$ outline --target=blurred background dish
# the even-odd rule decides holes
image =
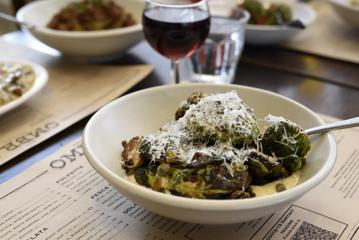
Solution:
[[[25,30],[39,40],[49,46],[56,49],[65,55],[76,58],[85,59],[96,59],[114,56],[120,54],[143,39],[141,20],[144,4],[143,0],[133,0],[129,1],[113,0],[114,3],[121,7],[132,16],[136,24],[126,27],[107,29],[103,30],[81,31],[77,31],[79,28],[74,27],[75,31],[70,31],[56,30],[52,29],[47,26],[52,18],[63,8],[71,3],[76,2],[73,0],[50,0],[46,1],[35,1],[26,5],[19,10],[16,16],[19,21],[26,22],[36,27]],[[99,26],[95,26],[94,29],[100,29]],[[93,25],[102,25],[97,22]]]
[[[248,0],[241,5],[251,13],[251,18],[249,23],[246,28],[246,43],[254,45],[261,45],[278,44],[286,41],[309,26],[316,18],[316,13],[309,5],[292,1],[272,0],[264,0],[260,1]],[[262,11],[267,11],[261,15]],[[233,14],[235,18],[235,10]]]
[[[19,106],[27,101],[36,94],[46,85],[48,78],[48,74],[47,70],[43,67],[39,65],[32,62],[16,59],[0,59],[0,115],[1,115]]]
[[[329,2],[337,14],[344,20],[351,25],[355,27],[359,28],[359,1],[357,0],[329,0]]]

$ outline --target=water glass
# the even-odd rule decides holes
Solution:
[[[238,19],[222,17],[212,16],[211,23],[210,33],[204,44],[190,57],[185,60],[190,62],[189,64],[192,73],[190,77],[191,81],[196,82],[219,83],[229,83],[233,82],[237,67],[242,51],[244,45],[245,27],[249,19],[249,14],[244,10]]]

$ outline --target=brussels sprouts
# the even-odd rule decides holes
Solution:
[[[175,120],[177,120],[184,116],[187,110],[189,109],[190,105],[187,103],[185,103],[179,107],[175,113]]]
[[[263,152],[269,155],[273,155],[277,157],[279,161],[288,173],[290,174],[300,169],[304,165],[305,161],[305,156],[310,149],[310,142],[308,137],[306,133],[298,125],[291,122],[282,118],[270,116],[271,126],[267,128],[261,140],[261,144],[263,149]],[[280,171],[285,172],[281,168]]]
[[[308,137],[306,133],[298,125],[291,122],[282,118],[275,118],[278,120],[272,121],[271,127],[268,127],[262,137],[261,142],[262,147],[264,153],[270,155],[274,155],[279,158],[285,158],[291,156],[299,157],[303,157],[307,154],[310,149],[310,142]]]
[[[190,104],[196,104],[202,99],[206,96],[206,95],[201,92],[202,91],[198,91],[193,93],[192,92],[191,97],[190,95],[187,99],[187,103]]]
[[[286,168],[281,164],[278,164],[271,168],[270,174],[267,176],[266,177],[268,181],[269,182],[282,178],[288,177],[290,175]]]
[[[245,9],[249,12],[251,17],[250,18],[249,23],[254,24],[261,23],[262,20],[265,13],[265,10],[261,2],[257,0],[245,0],[241,5],[241,7]]]
[[[252,109],[241,100],[236,93],[231,92],[230,95],[218,97],[217,99],[212,96],[210,96],[199,103],[195,108],[191,108],[187,113],[185,119],[185,125],[188,132],[190,132],[194,145],[199,145],[212,146],[217,142],[228,142],[238,148],[246,147],[256,142],[259,135],[259,129]]]
[[[193,156],[191,162],[185,165],[185,167],[192,168],[198,168],[203,167],[209,164],[222,164],[224,159],[219,156],[212,155],[206,154],[200,152],[196,152]]]
[[[178,195],[195,198],[209,198],[213,199],[224,198],[229,198],[234,191],[239,190],[244,191],[248,188],[251,181],[250,176],[247,171],[240,167],[229,170],[226,166],[222,165],[209,165],[192,171],[190,175],[177,172],[181,170],[179,170],[171,177],[176,179],[175,181],[169,180],[170,183],[176,182],[176,184],[170,184],[170,191]],[[177,177],[179,173],[181,177]]]
[[[288,175],[287,169],[277,162],[270,160],[270,156],[268,156],[262,153],[258,152],[251,152],[246,163],[248,167],[248,172],[252,175],[253,181],[252,179],[252,183],[258,185],[262,185],[267,183],[278,179],[287,177]]]
[[[139,137],[135,137],[128,141],[129,142],[123,141],[122,144],[124,149],[122,153],[123,161],[123,166],[128,169],[140,167],[143,163],[143,160],[139,153],[140,152],[141,140]]]
[[[194,105],[198,103],[201,99],[205,97],[205,96],[202,92],[198,91],[193,93],[192,94],[192,95],[188,97],[186,102],[179,108],[177,110],[175,114],[175,120],[177,120],[184,116],[186,112],[190,107],[190,105]]]
[[[267,24],[272,25],[279,25],[288,23],[292,21],[292,14],[290,9],[287,5],[283,4],[272,4],[268,10],[267,11]]]
[[[206,179],[208,184],[210,184],[211,188],[215,189],[230,190],[236,190],[240,189],[241,190],[246,189],[248,188],[251,181],[251,177],[246,170],[246,169],[241,166],[237,167],[231,167],[231,169],[224,165],[220,165],[218,166],[212,166],[212,169],[210,169],[209,177]]]
[[[255,194],[251,191],[244,191],[238,190],[236,191],[235,191],[231,194],[230,199],[242,199],[255,197]]]
[[[213,146],[216,142],[220,140],[221,136],[219,131],[212,131],[211,129],[207,129],[204,127],[200,125],[195,122],[191,122],[188,127],[191,130],[187,130],[192,133],[192,141],[194,146]]]
[[[171,193],[175,195],[180,196],[192,198],[207,199],[224,199],[229,197],[232,191],[230,190],[215,189],[203,188],[199,187],[198,184],[190,182],[183,182],[179,184],[174,187],[176,188],[170,190]]]
[[[257,0],[246,0],[239,6],[245,9],[249,12],[251,16],[249,22],[249,23],[254,24],[277,25],[288,23],[292,21],[292,14],[291,10],[289,6],[285,4],[280,4],[275,3],[270,5],[269,8],[265,8],[261,2]],[[234,17],[238,15],[238,11],[235,10],[233,13]]]
[[[287,177],[294,172],[302,168],[305,163],[305,157],[310,148],[310,143],[308,137],[298,125],[283,118],[270,115],[264,119],[272,123],[261,136],[252,110],[233,92],[205,97],[201,92],[196,92],[190,96],[176,113],[176,117],[181,119],[169,123],[162,127],[159,133],[142,137],[136,137],[127,142],[123,142],[124,151],[122,152],[123,166],[128,175],[133,174],[138,184],[154,189],[153,190],[191,198],[228,199],[237,199],[255,197],[250,185],[262,185]],[[280,184],[275,187],[278,192],[285,190],[285,186]]]
[[[266,175],[267,177],[270,173],[270,170],[262,163],[259,161],[255,159],[256,160],[248,160],[247,164],[248,166],[248,171],[253,177],[253,183],[258,185],[259,184],[264,184],[268,181],[266,181]]]
[[[187,168],[180,169],[169,165],[169,164],[164,163],[157,166],[157,169],[155,174],[150,173],[148,169],[143,167],[137,168],[134,173],[136,181],[140,184],[151,188],[157,191],[168,191],[176,195],[194,198],[209,198],[213,199],[226,198],[242,198],[250,196],[250,194],[245,192],[251,182],[251,177],[244,166],[234,167],[230,169],[223,165],[216,165],[208,164],[204,167],[191,169]],[[241,195],[239,192],[234,193],[236,191],[242,191]]]
[[[137,183],[144,186],[149,187],[151,187],[153,183],[154,177],[154,175],[150,174],[150,173],[147,168],[143,167],[139,167],[141,168],[136,168],[134,171],[134,176]]]
[[[290,173],[292,173],[300,169],[301,169],[305,162],[305,158],[303,157],[295,157],[291,156],[283,159],[279,161],[282,162],[283,167]]]
[[[277,17],[277,24],[279,24],[288,23],[292,21],[292,14],[291,10],[289,6],[285,4],[280,4],[276,5],[272,5],[269,9],[268,11],[273,11],[276,13],[274,14],[280,15],[280,20],[278,19],[279,17]]]
[[[148,162],[151,161],[152,155],[150,154],[151,142],[147,141],[146,139],[142,139],[141,144],[139,150],[139,155],[143,160]]]

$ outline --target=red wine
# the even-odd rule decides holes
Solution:
[[[210,18],[207,12],[196,9],[190,9],[182,8],[174,9],[154,8],[144,12],[142,21],[144,30],[144,34],[147,40],[154,49],[164,56],[173,60],[177,60],[185,56],[189,56],[199,47],[200,47],[208,35],[210,26]]]

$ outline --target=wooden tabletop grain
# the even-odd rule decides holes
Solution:
[[[299,52],[287,50],[277,47],[252,47],[246,46],[239,64],[234,83],[242,85],[257,87],[275,92],[291,98],[303,104],[317,112],[340,118],[346,118],[359,116],[359,65],[347,62],[330,59]],[[17,157],[0,167],[0,183],[4,182],[55,151],[68,142],[80,136],[89,116],[60,133]],[[150,48],[146,42],[141,42],[119,59],[105,64],[134,64],[149,63],[155,65],[155,71],[149,76],[129,91],[130,92],[158,85],[169,84],[169,63]],[[16,32],[1,36],[3,40],[24,44],[28,44],[22,33]]]

